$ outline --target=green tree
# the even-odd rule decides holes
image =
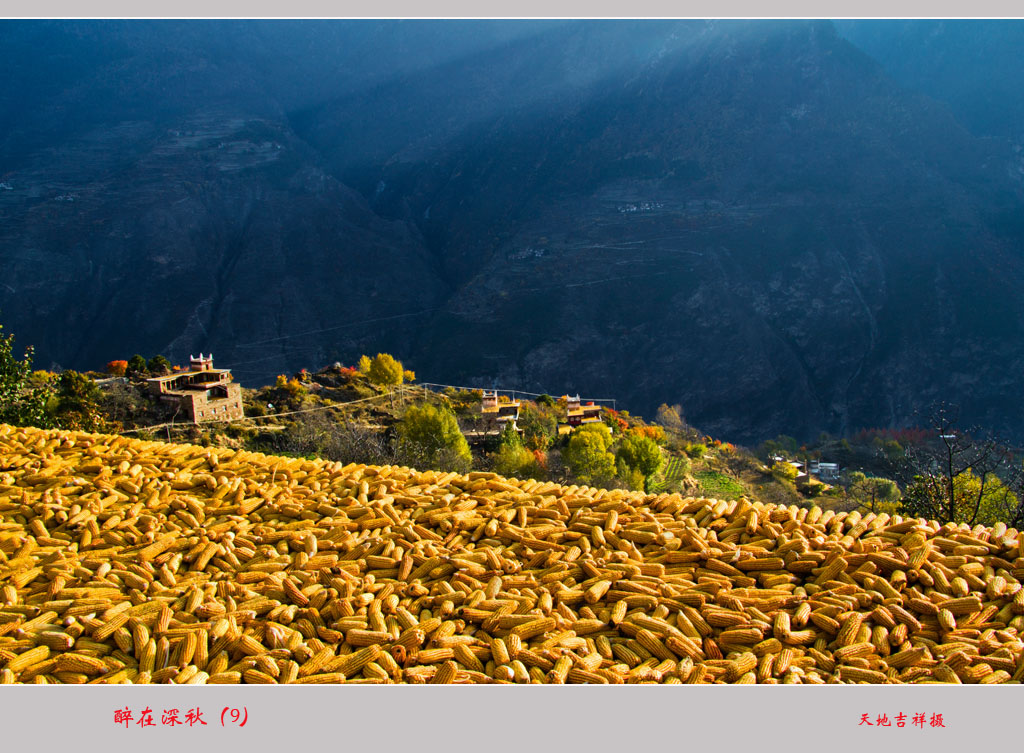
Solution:
[[[656,441],[650,437],[636,434],[627,434],[620,442],[615,457],[629,469],[640,473],[643,478],[643,485],[646,491],[648,483],[661,467],[663,463],[661,451]]]
[[[507,446],[515,448],[522,447],[523,445],[522,439],[519,434],[510,424],[506,424],[503,429],[499,437],[499,447],[505,447]]]
[[[636,491],[645,491],[647,487],[647,480],[640,471],[629,467],[621,458],[616,458],[616,475],[623,484],[630,489]]]
[[[771,470],[772,475],[781,480],[793,482],[797,479],[798,471],[796,467],[785,461],[777,461],[772,465]]]
[[[114,383],[101,390],[99,401],[100,410],[109,425],[106,430],[119,431],[130,424],[143,417],[147,409],[147,402],[142,391],[130,385],[118,383]],[[246,413],[251,412],[248,406]]]
[[[759,455],[763,458],[767,458],[773,455],[780,454],[786,456],[791,456],[797,453],[799,446],[796,440],[792,437],[785,435],[779,435],[774,439],[765,441],[759,448]]]
[[[518,433],[509,426],[502,433],[499,444],[499,449],[494,458],[494,470],[501,475],[519,478],[534,478],[538,476],[539,467],[535,455],[525,447]]]
[[[1006,446],[991,436],[987,436],[977,427],[963,427],[959,420],[959,406],[939,402],[931,410],[927,423],[935,436],[929,441],[914,448],[909,459],[914,472],[914,494],[910,503],[931,512],[928,517],[943,522],[965,522],[975,524],[990,480],[997,477],[995,471],[1009,472],[1011,454]],[[957,489],[957,479],[967,472],[981,480],[977,488],[967,497],[962,489]]]
[[[48,427],[51,421],[46,407],[53,390],[48,381],[35,385],[31,385],[32,371],[31,367],[34,350],[31,346],[26,348],[23,360],[17,359],[13,353],[13,335],[4,335],[0,325],[0,422],[20,426]]]
[[[1010,485],[1005,484],[999,477],[992,474],[981,505],[977,521],[986,525],[992,525],[996,522],[1002,521],[1013,527],[1020,529],[1024,520],[1024,509],[1019,496]]]
[[[562,455],[564,462],[572,474],[585,484],[606,484],[614,477],[616,469],[615,464],[615,457],[609,450],[612,443],[611,431],[604,424],[595,423],[583,426],[574,431]]]
[[[170,373],[171,369],[171,364],[163,355],[156,355],[148,361],[146,366],[148,371],[154,375],[162,375]]]
[[[887,512],[893,515],[897,510],[897,504],[901,495],[898,485],[892,480],[879,477],[870,477],[859,471],[853,471],[848,476],[846,490],[848,501],[858,508],[863,508],[871,512]]]
[[[1012,522],[1018,501],[1017,497],[995,473],[989,473],[984,479],[974,473],[971,468],[955,477],[954,487],[959,503],[963,508],[963,520],[973,525],[980,524],[987,526],[999,521]]]
[[[580,434],[595,434],[599,439],[604,450],[609,450],[614,442],[614,438],[611,430],[606,424],[598,422],[593,422],[582,425],[573,432],[574,436]]]
[[[1019,510],[1019,498],[994,472],[981,476],[967,469],[954,477],[951,485],[943,475],[917,475],[908,487],[904,496],[902,505],[906,514],[946,522],[963,522],[973,525],[979,524],[990,525],[999,521],[1013,523]],[[949,491],[951,487],[955,504],[954,515],[949,515]]]
[[[367,374],[371,382],[380,386],[396,386],[402,384],[404,376],[404,371],[402,363],[389,354],[379,352],[371,361]]]
[[[148,375],[147,362],[143,356],[136,354],[129,359],[127,365],[126,374],[131,377],[141,378]]]
[[[447,470],[467,471],[472,462],[472,456],[467,442],[459,427],[454,413],[446,407],[438,407],[423,402],[409,407],[399,425],[397,448],[399,456],[410,465]]]
[[[528,403],[524,403],[521,407],[519,418],[517,422],[523,431],[523,442],[530,449],[544,450],[549,446],[557,431],[557,422],[554,417]]]
[[[881,442],[877,449],[886,459],[892,462],[897,462],[902,461],[906,456],[906,452],[896,439],[890,439]]]
[[[93,381],[81,373],[72,370],[68,370],[61,373],[58,379],[56,403],[54,411],[55,419],[58,426],[65,429],[88,431],[98,431],[106,428],[106,422],[101,412],[99,404],[102,396],[100,391]]]

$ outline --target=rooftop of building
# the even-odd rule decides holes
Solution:
[[[205,375],[230,373],[231,369],[225,369],[207,368],[209,369],[194,370],[173,372],[169,374],[155,377],[150,377],[145,381],[152,382],[164,382],[197,375]],[[219,383],[220,380],[212,380],[208,383]]]

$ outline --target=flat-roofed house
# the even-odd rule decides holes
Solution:
[[[567,395],[562,397],[566,401],[567,417],[566,423],[573,427],[588,423],[600,422],[601,407],[589,401],[585,404],[581,404],[581,399],[578,394],[571,397]]]
[[[189,370],[147,379],[150,391],[163,401],[177,405],[193,423],[244,418],[240,385],[232,381],[230,369],[214,369],[212,354],[205,356],[201,353],[198,357],[191,356]]]
[[[840,466],[836,463],[819,462],[818,465],[818,477],[823,481],[837,481],[840,477]]]
[[[482,390],[481,414],[493,430],[502,431],[509,425],[518,432],[517,422],[521,405],[520,401],[511,399],[504,395],[499,396],[496,390]]]

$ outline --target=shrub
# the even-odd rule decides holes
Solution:
[[[806,496],[812,498],[819,496],[828,486],[819,480],[812,477],[803,484],[802,483],[800,491]]]
[[[616,454],[617,459],[628,469],[639,473],[642,479],[642,486],[646,485],[647,480],[659,470],[663,462],[661,451],[655,440],[648,436],[637,434],[629,434],[622,439]],[[620,474],[620,478],[627,479]]]
[[[494,466],[495,471],[501,475],[523,479],[534,478],[538,476],[539,465],[534,453],[519,444],[503,444],[495,455]]]
[[[454,413],[446,407],[438,407],[424,403],[410,405],[398,427],[398,446],[399,456],[410,465],[446,470],[468,470],[472,462],[472,456],[467,442],[459,427]]]
[[[534,458],[539,470],[546,473],[548,469],[548,455],[544,450],[538,449],[534,449],[533,451]]]
[[[58,380],[57,399],[55,409],[56,425],[65,429],[91,431],[102,430],[105,426],[105,421],[99,409],[100,390],[91,379],[75,371],[68,370],[62,373]]]
[[[46,407],[52,392],[49,379],[33,387],[31,365],[34,352],[32,347],[26,348],[23,360],[19,360],[13,356],[13,335],[4,335],[0,326],[0,422],[20,426],[31,425],[47,429],[51,421]]]
[[[707,453],[707,446],[702,443],[687,443],[684,447],[684,452],[691,458],[700,459]]]
[[[294,400],[299,400],[308,394],[308,390],[298,379],[293,377],[285,382],[285,388],[288,393],[290,398]]]
[[[657,410],[655,421],[662,426],[671,431],[680,432],[684,429],[684,424],[680,405],[669,406],[663,403]]]
[[[616,475],[628,489],[636,491],[643,491],[646,487],[647,481],[642,472],[636,469],[630,468],[621,458],[616,459]]]

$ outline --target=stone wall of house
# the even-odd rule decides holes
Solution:
[[[241,386],[236,383],[229,383],[222,386],[227,392],[227,397],[207,397],[206,392],[198,392],[192,395],[190,408],[191,416],[196,423],[208,421],[233,420],[243,418],[244,414],[242,405]]]

